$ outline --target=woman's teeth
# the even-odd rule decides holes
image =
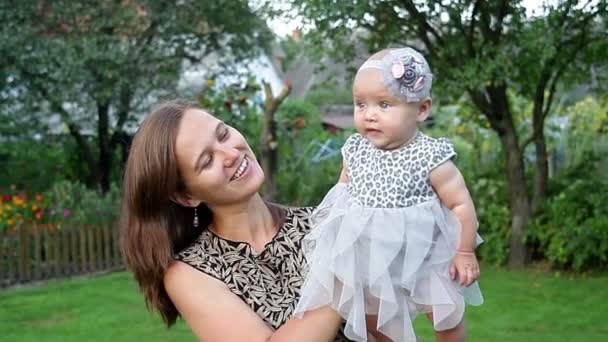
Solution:
[[[246,157],[245,157],[241,163],[241,164],[231,179],[231,180],[235,180],[241,177],[248,166],[248,161]]]

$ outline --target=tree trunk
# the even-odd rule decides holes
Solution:
[[[510,195],[511,217],[511,234],[510,243],[509,266],[514,267],[523,267],[527,262],[527,258],[528,252],[523,240],[524,234],[531,215],[529,196],[527,190],[522,153],[518,144],[516,133],[512,124],[510,128],[506,130],[504,135],[500,136],[501,143],[505,152],[507,173],[509,183]]]
[[[113,152],[109,139],[109,103],[103,103],[98,105],[98,132],[99,154],[99,184],[102,192],[105,193],[110,189],[110,180],[112,164]]]
[[[287,85],[276,98],[274,97],[269,83],[264,82],[265,94],[264,117],[262,131],[262,167],[265,173],[266,178],[265,193],[265,198],[270,201],[276,200],[277,192],[276,177],[276,173],[278,166],[278,159],[277,150],[278,144],[276,130],[276,121],[274,116],[280,105],[289,94],[291,90],[291,86]]]
[[[544,133],[542,130],[535,136],[534,141],[536,153],[534,184],[534,190],[532,202],[532,211],[533,215],[538,214],[547,196],[548,181],[549,173],[547,148]]]
[[[511,222],[511,234],[510,243],[509,266],[516,268],[525,266],[529,252],[523,240],[526,228],[531,216],[531,205],[525,177],[525,166],[522,152],[515,127],[506,92],[506,86],[492,86],[486,89],[486,95],[472,93],[473,100],[480,109],[484,110],[493,128],[498,133],[505,155],[505,161],[510,194]]]

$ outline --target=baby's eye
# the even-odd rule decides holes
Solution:
[[[389,103],[384,101],[380,103],[380,107],[383,109],[386,109],[390,107],[392,105]]]
[[[356,101],[355,106],[361,109],[365,107],[365,104],[362,102],[357,102]]]

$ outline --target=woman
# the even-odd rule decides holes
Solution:
[[[344,341],[343,335],[338,332],[341,320],[339,315],[329,308],[321,308],[308,313],[301,319],[289,319],[298,299],[305,265],[299,242],[309,228],[310,208],[284,208],[264,202],[258,192],[264,180],[264,173],[243,136],[237,131],[203,110],[183,101],[170,101],[158,106],[142,123],[133,141],[124,174],[121,244],[126,261],[145,297],[148,307],[158,311],[169,327],[181,316],[200,340],[221,342],[244,341]]]

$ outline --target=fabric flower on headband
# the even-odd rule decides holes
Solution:
[[[406,55],[396,59],[392,62],[391,69],[392,76],[400,83],[400,91],[404,96],[406,93],[404,87],[407,88],[407,91],[415,93],[420,91],[424,88],[425,82],[424,67],[424,63],[416,60],[414,56],[410,55]]]
[[[430,92],[433,79],[430,68],[424,57],[417,51],[409,47],[392,49],[383,59],[385,65],[384,70],[384,76],[385,82],[389,89],[396,95],[405,98],[407,102],[416,102],[430,96]]]

